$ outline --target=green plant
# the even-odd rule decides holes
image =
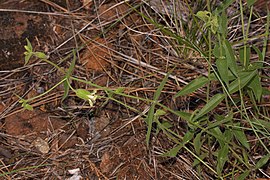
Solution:
[[[63,83],[64,85],[64,93],[62,99],[62,101],[68,96],[70,88],[76,95],[76,96],[80,98],[89,102],[90,107],[94,107],[93,106],[98,96],[96,95],[97,91],[95,90],[92,92],[87,91],[89,90],[83,89],[75,89],[71,86],[70,81],[73,80],[77,80],[76,78],[72,78],[72,73],[74,69],[76,61],[76,55],[74,50],[73,53],[73,59],[71,64],[69,68],[66,72],[61,69],[58,65],[48,60],[46,55],[42,52],[34,52],[31,44],[29,40],[27,39],[26,38],[27,44],[25,47],[26,51],[24,54],[25,56],[25,65],[29,63],[29,60],[33,57],[40,59],[51,65],[56,68],[60,71],[65,74],[62,80],[48,90],[43,93],[39,95],[26,100],[20,97],[20,101],[19,101],[22,105],[23,108],[29,110],[33,110],[33,107],[28,103],[30,102],[49,93],[57,87]]]
[[[75,95],[81,99],[89,102],[90,107],[94,106],[96,100],[103,98],[106,100],[104,104],[105,104],[110,100],[114,101],[130,109],[135,112],[140,113],[137,109],[130,106],[114,98],[115,95],[123,96],[124,97],[131,98],[144,101],[151,103],[154,101],[152,100],[146,99],[130,95],[124,93],[122,92],[126,89],[123,87],[114,88],[114,89],[107,87],[103,87],[89,81],[82,79],[77,78],[72,76],[75,67],[76,59],[76,54],[74,49],[72,53],[73,58],[70,66],[66,72],[56,64],[47,59],[47,56],[42,52],[34,52],[30,41],[26,38],[27,44],[25,47],[26,51],[24,54],[25,56],[25,65],[29,63],[29,62],[32,57],[40,59],[45,62],[51,65],[58,70],[64,75],[61,81],[57,83],[52,87],[43,93],[37,96],[33,97],[29,99],[25,99],[16,95],[20,99],[19,103],[21,103],[23,108],[27,110],[34,110],[30,102],[43,96],[51,92],[58,86],[62,84],[64,85],[64,92],[62,96],[62,101],[68,97],[70,90],[75,93]],[[85,89],[74,89],[71,85],[71,81],[77,81],[91,86],[97,88],[91,92]],[[97,93],[98,90],[103,91],[108,95],[106,96],[98,96]]]
[[[257,106],[262,100],[262,95],[266,95],[270,92],[262,86],[261,77],[261,71],[264,67],[265,49],[261,50],[255,46],[248,45],[248,37],[251,21],[253,1],[247,1],[250,12],[246,28],[244,23],[243,6],[240,0],[240,16],[242,24],[243,43],[241,47],[237,49],[233,48],[233,42],[228,41],[228,22],[226,10],[234,1],[228,0],[223,3],[212,12],[208,8],[208,11],[199,11],[195,16],[205,24],[199,30],[208,35],[208,49],[203,49],[199,45],[191,41],[185,37],[182,37],[145,15],[140,15],[157,27],[167,35],[173,38],[181,45],[183,44],[199,52],[208,64],[208,77],[202,76],[192,81],[173,97],[176,98],[194,93],[199,89],[206,86],[207,88],[206,92],[207,96],[203,108],[197,110],[192,113],[180,111],[174,111],[157,103],[163,89],[167,80],[167,75],[162,81],[154,96],[153,102],[146,119],[148,128],[146,139],[147,145],[149,145],[152,126],[153,122],[157,123],[157,119],[155,113],[161,110],[158,105],[167,111],[180,117],[187,122],[188,129],[183,138],[170,130],[171,126],[163,126],[159,122],[159,128],[177,145],[162,156],[175,157],[183,149],[189,152],[194,158],[193,166],[197,168],[200,173],[202,169],[201,163],[209,168],[218,178],[223,179],[229,176],[233,178],[236,174],[240,174],[239,179],[243,179],[248,176],[251,172],[255,172],[268,162],[270,150],[268,144],[261,139],[269,139],[269,131],[267,114],[263,115],[264,109]],[[250,164],[252,154],[251,145],[246,134],[251,134],[255,137],[262,148],[264,153],[258,161]],[[220,89],[210,94],[210,86],[212,83],[219,84]],[[256,52],[259,58],[255,61],[250,61],[251,51]],[[264,36],[266,42],[269,32],[269,16]],[[226,105],[222,114],[218,114],[215,110],[224,104]],[[230,171],[227,170],[228,164],[234,164],[237,168]],[[213,166],[208,163],[209,158],[216,163]],[[247,106],[247,100],[249,103],[249,109]]]

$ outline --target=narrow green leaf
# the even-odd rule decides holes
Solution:
[[[158,126],[155,134],[157,135],[161,129],[167,129],[173,126],[169,123],[170,122],[165,121],[161,123],[158,121],[160,116],[162,116],[166,114],[166,112],[160,109],[159,109],[155,112],[153,120],[155,122],[157,122]]]
[[[219,58],[221,56],[220,52],[220,48],[219,44],[215,44],[214,49],[212,51],[213,55],[217,58]]]
[[[214,47],[213,51],[213,55],[217,58],[222,58],[220,57],[224,55],[220,53],[223,52],[221,50],[221,46],[220,48],[219,44],[216,44]],[[222,48],[223,48],[223,47],[222,46]]]
[[[219,127],[215,127],[215,128],[210,129],[210,133],[211,131],[218,142],[221,148],[222,147],[223,147],[225,143],[225,138],[223,137],[223,133],[221,131]]]
[[[174,126],[170,123],[171,122],[165,121],[161,123],[161,124],[164,129],[168,129]]]
[[[223,170],[223,168],[228,159],[228,155],[229,151],[228,144],[225,144],[219,151],[218,149],[218,153],[217,162],[218,160],[217,167],[217,172],[220,176]]]
[[[206,127],[204,131],[206,131],[213,128],[220,126],[224,124],[226,124],[226,123],[231,121],[231,119],[225,118],[223,120],[217,121],[210,124]]]
[[[220,129],[220,127],[216,127],[211,129],[210,129],[213,134],[217,136],[222,136],[223,138],[223,135]],[[223,142],[222,141],[222,143],[223,143]]]
[[[229,89],[229,93],[232,94],[236,92],[240,89],[244,88],[252,79],[257,73],[257,71],[255,70],[250,72],[244,72],[240,74],[238,78],[231,83],[230,82]]]
[[[176,157],[176,156],[183,146],[183,145],[180,144],[178,145],[167,152],[161,155],[164,157]]]
[[[164,121],[163,123],[162,121],[162,126],[166,129],[168,129],[174,126],[169,122],[168,121]]]
[[[228,64],[229,69],[231,70],[233,74],[237,77],[238,73],[237,75],[237,66],[236,61],[235,54],[229,41],[228,40],[224,40],[223,45],[226,53],[226,57],[225,57]]]
[[[163,130],[162,129],[166,131],[168,129],[174,126],[169,122],[167,121],[163,121],[162,123],[158,123],[158,125],[155,135],[156,135],[161,131],[159,130]]]
[[[210,28],[213,34],[216,34],[219,28],[218,16],[217,16],[213,14],[211,17],[211,21],[208,23],[210,26]]]
[[[218,73],[219,73],[221,78],[225,83],[228,87],[229,82],[228,73],[229,75],[228,70],[228,65],[226,60],[221,58],[218,58],[216,62],[217,70],[218,68]]]
[[[247,0],[247,4],[249,8],[258,0]]]
[[[256,128],[261,129],[265,129],[265,128],[269,130],[270,132],[270,125],[269,121],[265,121],[260,119],[255,119],[257,120],[252,121],[256,127]]]
[[[258,59],[259,61],[263,61],[263,54],[262,53],[258,47],[253,45],[252,48],[254,49],[258,56]],[[263,66],[262,62],[261,64],[261,68]]]
[[[193,141],[196,154],[199,155],[201,151],[202,141],[201,142],[201,137],[202,133],[198,133],[195,137]]]
[[[250,146],[247,139],[245,134],[243,130],[239,128],[240,129],[233,129],[232,131],[234,135],[234,136],[246,149],[250,150]]]
[[[189,120],[192,115],[191,113],[180,111],[175,112],[177,113],[179,117],[187,121],[189,121]]]
[[[159,86],[154,95],[154,99],[152,99],[156,102],[157,102],[165,85],[168,80],[168,78],[171,73],[171,70],[170,73],[169,71],[163,79]]]
[[[182,141],[183,145],[187,144],[194,136],[194,133],[190,131],[187,131],[184,136]]]
[[[34,54],[37,58],[42,59],[47,59],[47,56],[42,52],[34,52]]]
[[[260,102],[262,94],[263,89],[262,88],[261,82],[258,74],[255,75],[255,76],[251,81],[248,86],[248,87],[252,89],[252,91],[255,96],[257,101]]]
[[[164,87],[166,83],[171,72],[171,70],[163,79],[159,86],[154,95],[154,100],[153,98],[154,104],[153,102],[149,110],[146,118],[145,119],[146,122],[148,126],[146,137],[146,142],[148,148],[149,146],[150,138],[152,129],[152,125],[154,118],[154,113],[156,104],[162,91],[162,90]]]
[[[122,93],[124,92],[125,88],[124,87],[120,87],[115,90],[115,94]]]
[[[208,153],[203,153],[203,154],[199,155],[199,159],[196,158],[194,158],[194,162],[192,163],[192,165],[194,167],[201,163],[202,160],[203,160],[210,155]],[[199,160],[199,159],[201,159]],[[201,160],[201,161],[200,160]]]
[[[218,15],[220,15],[218,14],[226,10],[231,4],[235,2],[235,0],[224,0],[220,2],[223,2],[219,4],[221,5],[215,10],[215,14]]]
[[[208,78],[202,76],[202,77],[197,78],[192,81],[186,86],[175,95],[174,98],[178,98],[177,97],[192,93],[193,92],[198,89],[205,85],[205,84],[209,82]]]
[[[223,134],[223,138],[224,136],[225,141],[230,142],[232,139],[233,135],[231,129],[229,129],[225,130],[225,132]]]
[[[215,74],[214,73],[210,73],[208,76],[209,81],[211,81],[218,80]]]
[[[23,107],[24,109],[32,111],[33,109],[33,107],[31,105],[27,104],[23,104]]]
[[[28,52],[32,52],[33,50],[31,43],[28,39],[27,37],[26,39],[27,43],[27,47],[26,45],[25,48]]]
[[[226,38],[228,33],[228,23],[227,14],[225,10],[223,11],[222,12],[221,16],[218,16],[219,27],[219,31],[222,35],[222,37]]]
[[[66,79],[67,77],[68,81],[74,69],[76,62],[76,53],[74,49],[73,52],[73,58],[70,66],[69,67],[69,68],[66,74]]]
[[[27,53],[28,51],[28,53],[31,52],[30,48],[28,46],[24,46],[24,47]]]
[[[25,61],[24,65],[27,65],[32,55],[32,53],[28,53],[26,54],[25,52]]]
[[[71,76],[75,66],[76,62],[76,53],[74,49],[73,51],[73,58],[70,66],[69,67],[68,71],[67,71],[65,76],[66,80],[66,81],[63,82],[64,88],[64,93],[62,97],[62,101],[61,99],[62,103],[67,97],[69,92],[70,86],[69,87],[70,76]]]
[[[258,169],[265,165],[269,160],[270,156],[270,154],[266,154],[268,155],[265,155],[256,163],[255,168]]]
[[[242,152],[243,162],[247,164],[251,163],[250,162],[250,158],[249,160],[250,156],[249,158],[250,154],[245,150],[247,149],[243,149],[241,150]]]
[[[156,116],[154,117],[159,117],[165,115],[166,113],[164,110],[158,109],[154,115]]]
[[[213,96],[209,101],[199,112],[194,118],[193,121],[194,121],[206,114],[212,110],[218,105],[222,102],[221,101],[225,98],[225,95],[223,94],[217,94]]]
[[[69,91],[70,88],[68,82],[67,83],[68,79],[65,79],[67,80],[63,82],[64,89],[64,93],[62,97],[61,102],[62,102],[67,98]]]
[[[84,89],[77,89],[76,91],[75,89],[76,96],[84,100],[88,100],[89,99],[89,95],[90,95],[92,94],[88,91]]]
[[[240,174],[237,178],[237,180],[245,180],[248,176],[250,173],[249,169],[248,171],[247,169],[244,173]]]

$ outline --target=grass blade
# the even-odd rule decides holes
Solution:
[[[69,78],[71,75],[74,69],[76,61],[76,53],[74,49],[73,51],[73,59],[69,68],[66,74],[66,76],[69,80]]]
[[[171,72],[169,72],[164,78],[160,84],[154,95],[154,97],[153,101],[154,101],[151,106],[148,113],[146,118],[145,119],[146,122],[148,127],[147,131],[146,140],[147,147],[149,147],[150,138],[152,129],[152,125],[154,118],[155,111],[155,107],[160,96],[163,88],[164,88],[165,85]]]
[[[164,157],[176,157],[176,156],[179,151],[183,146],[184,145],[180,144],[178,145],[167,152],[161,155]]]
[[[256,74],[254,78],[252,80],[248,86],[248,87],[252,89],[252,91],[255,96],[257,101],[260,102],[261,97],[262,95],[262,91],[263,91],[260,79],[258,74]]]
[[[201,147],[203,143],[201,141],[201,137],[202,133],[198,133],[194,139],[193,141],[196,154],[199,155],[201,151]]]
[[[237,180],[245,180],[250,173],[250,171],[248,170],[246,171],[237,177]]]
[[[236,92],[246,86],[252,79],[257,73],[257,70],[255,70],[251,72],[242,72],[240,76],[239,74],[239,77],[231,83],[230,82],[229,89],[229,93],[232,94]]]
[[[238,73],[237,75],[237,68],[235,54],[229,41],[228,40],[224,40],[223,45],[226,53],[226,57],[225,57],[228,64],[228,66],[234,75],[237,77]]]
[[[73,52],[73,59],[65,76],[66,80],[66,82],[65,80],[63,84],[64,86],[64,93],[62,97],[61,102],[62,102],[67,98],[69,91],[70,87],[69,85],[70,77],[74,69],[76,61],[76,54],[74,49]]]
[[[229,149],[228,144],[226,144],[218,151],[217,166],[217,172],[220,177],[222,172],[222,171],[225,164],[228,159],[228,157]]]
[[[209,82],[209,79],[205,77],[202,76],[202,77],[197,78],[192,81],[180,91],[174,96],[174,98],[178,98],[177,97],[192,93],[193,92],[198,89],[205,85],[205,84]]]
[[[206,114],[215,108],[225,97],[225,95],[223,94],[216,94],[216,95],[212,97],[208,103],[201,109],[199,113],[195,116],[193,121],[194,121]]]
[[[268,155],[263,156],[256,164],[255,168],[258,169],[265,165],[269,160],[270,156],[270,154],[266,154]]]
[[[218,73],[219,73],[221,78],[225,83],[228,87],[229,82],[228,71],[228,65],[226,60],[224,59],[219,58],[216,62],[217,70],[218,68]]]
[[[249,144],[246,136],[242,129],[238,128],[240,129],[235,129],[232,131],[234,135],[234,136],[246,149],[250,150],[250,146]]]

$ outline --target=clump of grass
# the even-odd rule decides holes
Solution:
[[[249,39],[253,39],[249,35],[254,1],[247,1],[247,8],[242,5],[240,0],[239,11],[242,29],[242,37],[241,44],[236,50],[233,46],[233,42],[229,42],[228,21],[226,11],[235,1],[226,1],[211,12],[210,9],[210,2],[207,3],[208,11],[200,11],[192,15],[193,26],[197,25],[198,32],[193,34],[206,34],[204,41],[192,41],[191,35],[181,36],[165,25],[159,24],[153,19],[142,14],[143,17],[160,29],[167,35],[175,39],[176,44],[185,46],[198,52],[208,64],[208,76],[202,76],[198,77],[192,81],[180,91],[175,94],[174,99],[194,93],[201,88],[206,87],[205,103],[203,107],[192,112],[178,111],[173,111],[168,107],[158,103],[159,98],[168,78],[168,74],[162,81],[154,96],[154,102],[151,106],[146,119],[148,129],[146,137],[147,144],[149,146],[153,123],[156,123],[159,129],[170,139],[177,145],[162,156],[176,157],[183,149],[191,154],[194,157],[192,166],[197,169],[199,175],[207,168],[212,172],[212,176],[222,179],[227,178],[231,178],[244,179],[248,177],[256,177],[258,172],[267,177],[270,177],[261,168],[265,166],[269,160],[270,156],[269,143],[269,122],[267,106],[259,106],[263,101],[263,96],[269,95],[269,90],[262,83],[262,71],[269,69],[269,65],[265,60],[265,47],[261,50],[256,46],[248,44]],[[187,133],[182,137],[171,130],[172,124],[159,120],[160,116],[166,114],[166,112],[175,114],[188,124]],[[265,29],[264,38],[265,46],[269,32],[269,13]],[[261,146],[259,158],[255,158],[256,153],[252,147]],[[250,12],[246,22],[244,19],[244,7]],[[251,53],[257,53],[258,59],[251,61]],[[218,89],[211,89],[212,84],[218,84]],[[182,56],[185,51],[176,49]]]

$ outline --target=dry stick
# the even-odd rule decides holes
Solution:
[[[33,11],[26,10],[12,9],[0,9],[0,12],[15,12],[22,13],[37,14],[47,15],[58,16],[69,17],[70,15],[66,13],[57,13],[51,12]]]

